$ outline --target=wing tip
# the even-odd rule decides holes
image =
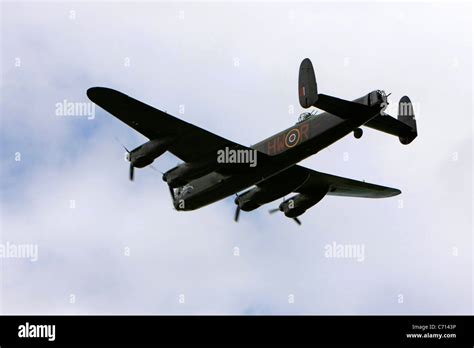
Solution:
[[[107,96],[114,94],[121,93],[113,89],[105,87],[92,87],[88,89],[87,89],[86,93],[88,98],[92,101],[94,102],[98,100],[99,98]]]
[[[101,93],[104,88],[102,87],[92,87],[88,89],[87,88],[86,94],[88,98],[92,101],[94,101]]]
[[[386,197],[393,197],[398,195],[402,193],[402,191],[398,189],[392,188],[391,188]]]

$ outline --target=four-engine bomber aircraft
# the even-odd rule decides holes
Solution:
[[[384,110],[388,104],[385,92],[381,90],[373,91],[353,101],[349,101],[318,93],[315,75],[311,61],[307,58],[302,61],[299,72],[299,102],[303,108],[315,107],[327,111],[319,114],[304,112],[296,124],[250,147],[243,146],[181,120],[112,89],[99,87],[90,88],[87,92],[88,97],[95,103],[128,125],[144,135],[151,140],[127,153],[130,164],[130,179],[133,180],[134,167],[143,168],[167,151],[185,161],[163,174],[163,180],[168,184],[174,207],[178,210],[188,211],[202,207],[234,194],[236,203],[235,222],[238,218],[240,210],[251,211],[263,205],[294,192],[294,196],[282,202],[275,211],[280,211],[300,224],[298,217],[327,195],[373,198],[391,197],[400,194],[400,190],[322,173],[297,165],[301,160],[318,152],[352,132],[356,138],[362,137],[362,125],[397,136],[402,144],[410,144],[417,136],[417,128],[412,105],[409,98],[405,96],[400,99],[398,120],[386,114]],[[236,163],[235,158],[251,159],[253,153],[256,157],[252,163]],[[222,154],[230,155],[223,160]],[[248,187],[244,193],[237,194]]]

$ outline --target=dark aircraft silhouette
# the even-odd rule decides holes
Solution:
[[[300,224],[298,217],[327,195],[373,198],[391,197],[400,194],[400,190],[318,172],[295,164],[318,152],[352,132],[356,138],[360,138],[363,132],[360,126],[365,126],[397,136],[402,144],[410,144],[417,136],[417,128],[412,105],[409,98],[405,96],[400,99],[398,120],[385,114],[384,110],[388,104],[385,92],[381,90],[373,91],[353,101],[349,101],[318,93],[312,62],[307,58],[302,61],[299,72],[299,102],[303,108],[316,107],[327,112],[317,114],[303,113],[296,124],[250,147],[243,146],[181,120],[112,89],[100,87],[89,88],[87,92],[89,99],[151,140],[127,153],[130,164],[130,179],[133,180],[134,168],[144,168],[168,150],[184,162],[163,174],[163,180],[168,184],[174,207],[178,210],[194,210],[249,188],[235,198],[236,207],[235,222],[239,219],[240,210],[249,211],[294,192],[294,196],[286,200],[270,212],[280,211]]]

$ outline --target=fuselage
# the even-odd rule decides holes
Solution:
[[[175,197],[172,202],[177,210],[193,210],[215,202],[250,187],[279,173],[308,157],[315,154],[350,133],[378,115],[386,105],[386,97],[377,90],[353,101],[358,103],[370,106],[370,111],[366,114],[348,118],[343,118],[326,112],[311,116],[280,132],[250,147],[259,153],[271,157],[272,161],[260,161],[255,167],[246,169],[245,174],[241,175],[237,173],[224,174],[216,171],[211,172],[189,182],[185,187],[175,190]]]

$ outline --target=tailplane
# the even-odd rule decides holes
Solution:
[[[374,117],[363,125],[398,137],[400,142],[405,145],[410,144],[417,136],[417,126],[412,103],[407,96],[402,97],[399,102],[398,118],[392,117],[383,112],[387,104],[387,95],[382,91],[378,90],[372,92],[368,95],[353,101],[349,101],[323,94],[318,93],[318,89],[313,66],[309,58],[305,58],[301,63],[299,71],[298,86],[299,101],[301,106],[306,109],[313,106],[344,119],[372,116]],[[361,130],[354,134],[358,139],[362,135]]]

